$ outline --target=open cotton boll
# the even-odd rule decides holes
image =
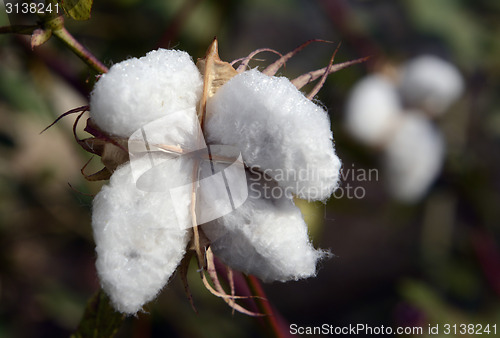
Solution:
[[[109,181],[95,197],[93,204],[92,226],[96,244],[97,260],[96,265],[102,288],[110,297],[115,310],[129,314],[134,314],[141,309],[144,304],[154,298],[171,276],[184,255],[186,246],[190,238],[188,230],[190,222],[189,212],[190,196],[183,196],[182,200],[175,200],[175,208],[169,192],[146,192],[138,189],[132,175],[130,164],[127,163],[116,170]],[[187,182],[186,170],[192,170],[186,161],[172,160],[169,170],[158,180],[166,180],[173,186]],[[146,160],[142,164],[147,167],[150,163]]]
[[[399,127],[387,145],[385,152],[385,171],[391,193],[397,198],[403,201],[410,202],[416,201],[424,195],[439,173],[442,166],[444,151],[444,144],[441,135],[424,115],[418,112],[410,112],[405,114]]]
[[[404,65],[401,72],[400,87],[402,95],[406,104],[412,107],[423,109],[429,113],[436,115],[441,114],[447,110],[451,103],[458,99],[464,89],[464,81],[459,71],[453,64],[434,56],[428,55],[424,55],[411,60]]]
[[[239,149],[247,165],[266,169],[266,174],[274,178],[282,187],[287,188],[287,192],[309,200],[324,200],[337,188],[341,163],[334,150],[328,113],[302,95],[287,78],[279,77],[269,77],[254,69],[235,76],[220,88],[207,104],[207,119],[205,127],[208,143],[232,145]]]
[[[123,137],[127,137],[142,126],[167,114],[189,108],[195,107],[201,95],[203,83],[201,76],[190,56],[185,52],[174,50],[159,49],[150,52],[145,56],[138,59],[134,58],[113,65],[107,73],[102,75],[96,84],[90,98],[90,117],[101,129],[111,134]]]
[[[285,197],[283,189],[274,182],[266,181],[262,175],[252,175],[248,181],[250,194],[245,203],[234,211],[212,222],[205,224],[202,228],[204,232],[211,241],[211,247],[215,255],[221,259],[225,264],[245,273],[254,275],[266,282],[295,280],[316,276],[316,267],[318,260],[326,255],[323,251],[314,249],[309,239],[306,225],[300,211],[294,204],[292,200]]]
[[[397,91],[393,84],[385,77],[381,75],[370,75],[358,82],[354,87],[349,96],[346,107],[347,112],[345,121],[347,129],[353,137],[370,145],[377,145],[384,142],[387,134],[391,132],[394,125],[400,117],[402,108]]]

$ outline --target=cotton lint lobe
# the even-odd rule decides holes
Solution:
[[[110,297],[113,304],[118,311],[133,314],[140,310],[143,304],[153,299],[172,275],[183,256],[190,234],[188,230],[191,219],[188,210],[190,199],[188,194],[182,197],[185,207],[184,212],[179,211],[180,201],[172,201],[169,192],[148,192],[138,189],[132,175],[130,163],[126,163],[114,172],[108,185],[104,186],[94,199],[92,220],[97,256],[96,267],[103,288]],[[172,160],[168,162],[170,170],[157,179],[173,185],[188,182],[184,171],[192,169],[185,161]],[[149,167],[148,161],[145,157],[139,165]]]
[[[314,249],[309,239],[307,227],[300,211],[294,204],[293,200],[286,197],[284,193],[277,194],[275,189],[283,189],[276,185],[276,182],[264,179],[262,175],[257,175],[247,172],[250,195],[244,204],[233,212],[205,225],[203,230],[212,242],[211,247],[214,252],[225,264],[248,274],[252,274],[266,282],[295,280],[316,276],[316,267],[318,260],[327,255],[324,251]],[[274,197],[269,192],[272,188],[275,195],[280,197]]]
[[[107,74],[103,74],[96,84],[90,98],[90,116],[100,129],[117,136],[128,137],[142,126],[167,114],[196,106],[200,97],[203,85],[201,75],[189,55],[183,51],[159,49],[160,50],[150,52],[145,56],[138,59],[132,58],[114,65]]]
[[[235,76],[227,83],[208,101],[206,131],[208,142],[235,145],[241,152],[246,165],[267,169],[266,173],[276,180],[281,187],[301,198],[312,200],[323,200],[329,197],[337,186],[339,177],[340,161],[334,151],[329,119],[326,111],[309,100],[285,77],[270,77],[254,69]]]

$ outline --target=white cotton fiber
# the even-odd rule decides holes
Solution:
[[[290,193],[309,200],[323,200],[329,197],[337,186],[341,163],[334,150],[329,118],[326,111],[306,98],[285,77],[270,77],[255,70],[251,70],[235,76],[229,81],[208,101],[206,130],[207,144],[223,144],[235,146],[241,151],[243,159],[247,165],[261,168]]]
[[[190,56],[183,51],[159,49],[148,53],[145,57],[128,59],[112,66],[108,73],[102,75],[96,84],[90,98],[90,117],[103,131],[122,137],[127,137],[142,126],[167,114],[188,108],[195,107],[200,97],[203,84],[201,76]]]
[[[94,199],[93,206],[92,225],[96,244],[97,260],[96,265],[102,288],[109,295],[116,310],[129,314],[135,314],[147,302],[153,299],[169,279],[184,255],[189,236],[188,225],[191,221],[189,215],[190,195],[184,196],[175,202],[175,210],[169,192],[155,193],[137,189],[131,172],[129,162],[114,172],[108,185],[104,186]],[[188,162],[172,160],[168,169],[158,180],[166,181],[174,187],[190,180],[186,172],[191,173]],[[145,160],[144,165],[148,165]]]
[[[437,115],[441,114],[447,110],[451,103],[458,99],[464,89],[464,81],[459,71],[453,64],[434,56],[428,55],[424,55],[409,61],[403,67],[401,73],[401,80],[400,87],[402,95],[406,104],[411,107],[423,109],[433,115]]]
[[[352,136],[356,138],[360,141],[370,145],[376,145],[383,144],[386,138],[396,123],[401,113],[402,108],[398,94],[396,89],[390,81],[385,77],[381,75],[371,75],[366,77],[357,83],[350,94],[346,107],[346,127]]]
[[[387,145],[385,152],[385,164],[386,168],[385,172],[391,193],[397,198],[403,201],[412,202],[419,200],[427,191],[429,187],[434,181],[441,169],[444,155],[444,145],[441,135],[434,127],[431,123],[422,113],[414,112],[405,113],[399,127]]]
[[[129,157],[134,177],[137,181],[137,188],[148,191],[168,191],[169,187],[169,182],[159,182],[155,175],[155,171],[167,170],[162,168],[161,164],[174,158],[206,148],[206,146],[196,112],[195,107],[171,113],[163,117],[153,121],[143,126],[137,130],[129,137],[128,144]],[[154,166],[157,167],[145,176],[143,170],[151,169],[142,164],[145,156],[150,159],[150,167]],[[139,161],[139,167],[136,167],[136,161]],[[170,164],[166,163],[167,169]]]
[[[249,197],[243,205],[231,213],[215,221],[203,225],[202,229],[212,242],[211,247],[216,256],[229,266],[245,273],[254,275],[266,282],[296,280],[316,276],[316,266],[319,259],[325,256],[324,252],[314,249],[308,237],[307,228],[300,211],[294,204],[292,200],[285,197],[283,189],[274,182],[266,181],[262,175],[252,175],[249,180]]]

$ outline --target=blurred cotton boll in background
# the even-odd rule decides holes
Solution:
[[[407,106],[423,109],[432,116],[442,115],[449,108],[451,104],[459,98],[464,89],[464,85],[462,76],[458,70],[453,64],[432,55],[424,55],[413,59],[404,64],[401,70],[400,83],[400,91],[404,102]]]
[[[346,129],[354,138],[368,146],[383,152],[382,158],[388,190],[395,199],[410,203],[420,200],[426,193],[439,174],[444,161],[445,147],[441,131],[434,126],[431,118],[442,115],[461,94],[465,88],[461,75],[454,65],[434,56],[426,55],[412,59],[396,70],[397,76],[393,78],[380,74],[369,75],[359,81],[354,87],[347,101],[345,123]]]
[[[347,106],[346,127],[351,135],[363,142],[369,144],[374,145],[382,143],[386,136],[400,116],[402,108],[396,87],[387,77],[379,74],[374,74],[366,77],[357,83],[353,89],[350,95]]]
[[[403,114],[398,127],[387,144],[384,150],[384,157],[385,173],[391,194],[398,199],[407,202],[411,202],[418,201],[426,192],[429,186],[440,172],[444,156],[444,144],[439,130],[419,111],[414,111]]]

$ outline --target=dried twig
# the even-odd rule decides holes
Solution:
[[[332,56],[327,67],[326,68],[324,73],[320,80],[306,97],[310,100],[317,94],[324,84],[330,72],[330,70],[332,66],[336,55],[341,45],[341,43],[339,43]]]
[[[249,62],[251,61],[254,56],[262,52],[271,52],[283,57],[283,55],[275,50],[274,49],[266,48],[263,48],[255,50],[246,57],[234,60],[229,64],[233,65],[238,62],[241,61],[241,63],[237,69],[235,70],[239,73],[240,73],[246,70]]]
[[[296,78],[291,81],[298,89],[300,89],[309,83],[314,81],[320,77],[325,74],[325,72],[328,67],[325,67],[320,69],[306,73]],[[361,63],[367,61],[370,57],[361,58],[333,65],[331,67],[328,74],[331,74],[335,72],[348,67],[355,64]]]
[[[274,76],[279,69],[280,68],[291,58],[311,43],[314,42],[323,42],[330,43],[330,41],[323,40],[319,39],[313,39],[307,41],[296,48],[290,52],[286,54],[276,61],[267,67],[262,73],[263,73],[270,76]]]
[[[66,112],[61,115],[53,122],[48,126],[41,131],[40,134],[44,133],[47,130],[54,125],[60,120],[64,117],[75,113],[83,113],[87,111],[88,111],[89,107],[87,104],[86,106],[82,106],[77,108],[72,109]]]

